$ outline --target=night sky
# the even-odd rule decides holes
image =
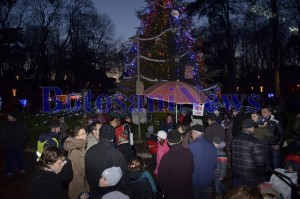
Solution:
[[[95,6],[98,10],[98,12],[108,14],[111,18],[116,27],[116,36],[120,36],[122,39],[126,41],[128,37],[130,37],[134,35],[136,31],[135,27],[139,27],[139,21],[137,17],[135,15],[135,11],[143,9],[147,5],[145,1],[143,0],[93,0],[95,4]],[[184,0],[187,2],[192,2],[195,0]]]

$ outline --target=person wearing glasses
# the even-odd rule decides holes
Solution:
[[[63,199],[63,193],[61,185],[61,181],[59,175],[58,175],[61,171],[65,164],[65,159],[61,150],[56,147],[47,147],[43,152],[38,162],[37,163],[37,167],[33,173],[30,181],[28,194],[28,198],[33,199],[41,199],[39,198],[48,199]]]

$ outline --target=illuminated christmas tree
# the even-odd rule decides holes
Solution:
[[[142,10],[137,12],[137,15],[140,20],[140,26],[137,31],[139,37],[135,37],[132,41],[132,44],[129,51],[126,55],[125,65],[126,69],[125,71],[127,76],[135,76],[137,72],[137,42],[139,42],[140,66],[140,74],[148,79],[152,79],[173,81],[178,79],[181,81],[189,82],[198,87],[202,87],[202,82],[200,77],[204,67],[201,49],[194,47],[199,46],[199,40],[197,40],[197,45],[194,38],[192,38],[191,33],[192,27],[191,18],[187,16],[185,8],[185,2],[181,0],[146,0],[147,6]]]

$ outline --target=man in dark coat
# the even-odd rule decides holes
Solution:
[[[217,123],[217,117],[214,113],[210,113],[208,116],[208,122],[209,126],[207,128],[206,126],[204,137],[205,138],[210,141],[213,142],[215,141],[213,140],[218,140],[220,142],[224,141],[225,137],[225,130],[221,125]]]
[[[271,139],[268,143],[268,154],[267,165],[274,169],[278,168],[280,167],[281,159],[281,151],[284,141],[284,130],[282,125],[279,120],[276,119],[269,108],[263,108],[261,112],[262,112],[262,116],[267,119],[267,125],[269,132],[273,135]]]
[[[193,155],[194,160],[195,170],[193,174],[193,185],[194,199],[209,199],[212,197],[211,193],[212,189],[212,184],[214,177],[214,171],[217,166],[217,151],[213,143],[203,137],[204,133],[204,127],[201,125],[195,125],[190,128],[193,140],[188,146]]]
[[[88,182],[90,186],[90,199],[96,198],[100,198],[107,193],[114,191],[119,191],[131,197],[131,191],[129,185],[130,179],[125,158],[118,150],[113,142],[115,135],[115,131],[113,127],[109,124],[104,124],[100,129],[100,138],[98,143],[94,145],[86,151],[85,158],[85,163],[86,177]],[[123,173],[121,178],[118,184],[114,186],[110,187],[99,187],[99,181],[104,170],[113,166],[121,168]]]
[[[3,123],[0,128],[0,133],[3,137],[4,151],[5,149],[6,159],[7,175],[10,176],[14,175],[13,174],[14,168],[14,160],[16,160],[18,165],[18,169],[20,174],[24,174],[25,172],[24,161],[24,154],[25,142],[28,140],[29,136],[28,131],[24,123],[16,118],[16,113],[12,112],[8,114],[7,118],[8,120]]]
[[[242,121],[247,118],[244,112],[241,110],[238,111],[234,109],[233,112],[233,117],[232,132],[232,136],[234,137],[240,133],[242,129]]]
[[[257,138],[253,137],[253,133],[256,125],[254,121],[251,118],[243,120],[242,125],[243,129],[240,134],[233,138],[232,143],[232,163],[233,181],[234,187],[239,187],[243,185],[251,187],[255,187],[259,184],[265,181],[264,174],[265,176],[265,154],[263,146],[261,142]]]
[[[165,194],[166,198],[173,199],[193,199],[193,190],[192,175],[194,171],[194,167],[193,156],[190,150],[184,147],[180,144],[182,139],[179,130],[172,130],[167,134],[167,139],[170,146],[170,150],[164,155],[160,163],[158,170],[158,174],[157,183],[160,188]]]

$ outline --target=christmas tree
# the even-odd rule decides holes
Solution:
[[[199,42],[201,47],[201,41],[193,39],[191,35],[192,25],[191,18],[187,16],[185,8],[185,2],[181,0],[146,0],[148,6],[137,12],[137,15],[140,20],[140,26],[137,30],[137,36],[132,40],[132,44],[129,51],[126,55],[125,66],[125,73],[129,76],[135,76],[137,72],[137,55],[139,50],[140,74],[148,79],[166,80],[171,81],[178,80],[192,83],[195,87],[202,88],[202,82],[200,77],[203,72],[203,58],[199,44]],[[137,47],[137,43],[139,43],[139,49]]]

